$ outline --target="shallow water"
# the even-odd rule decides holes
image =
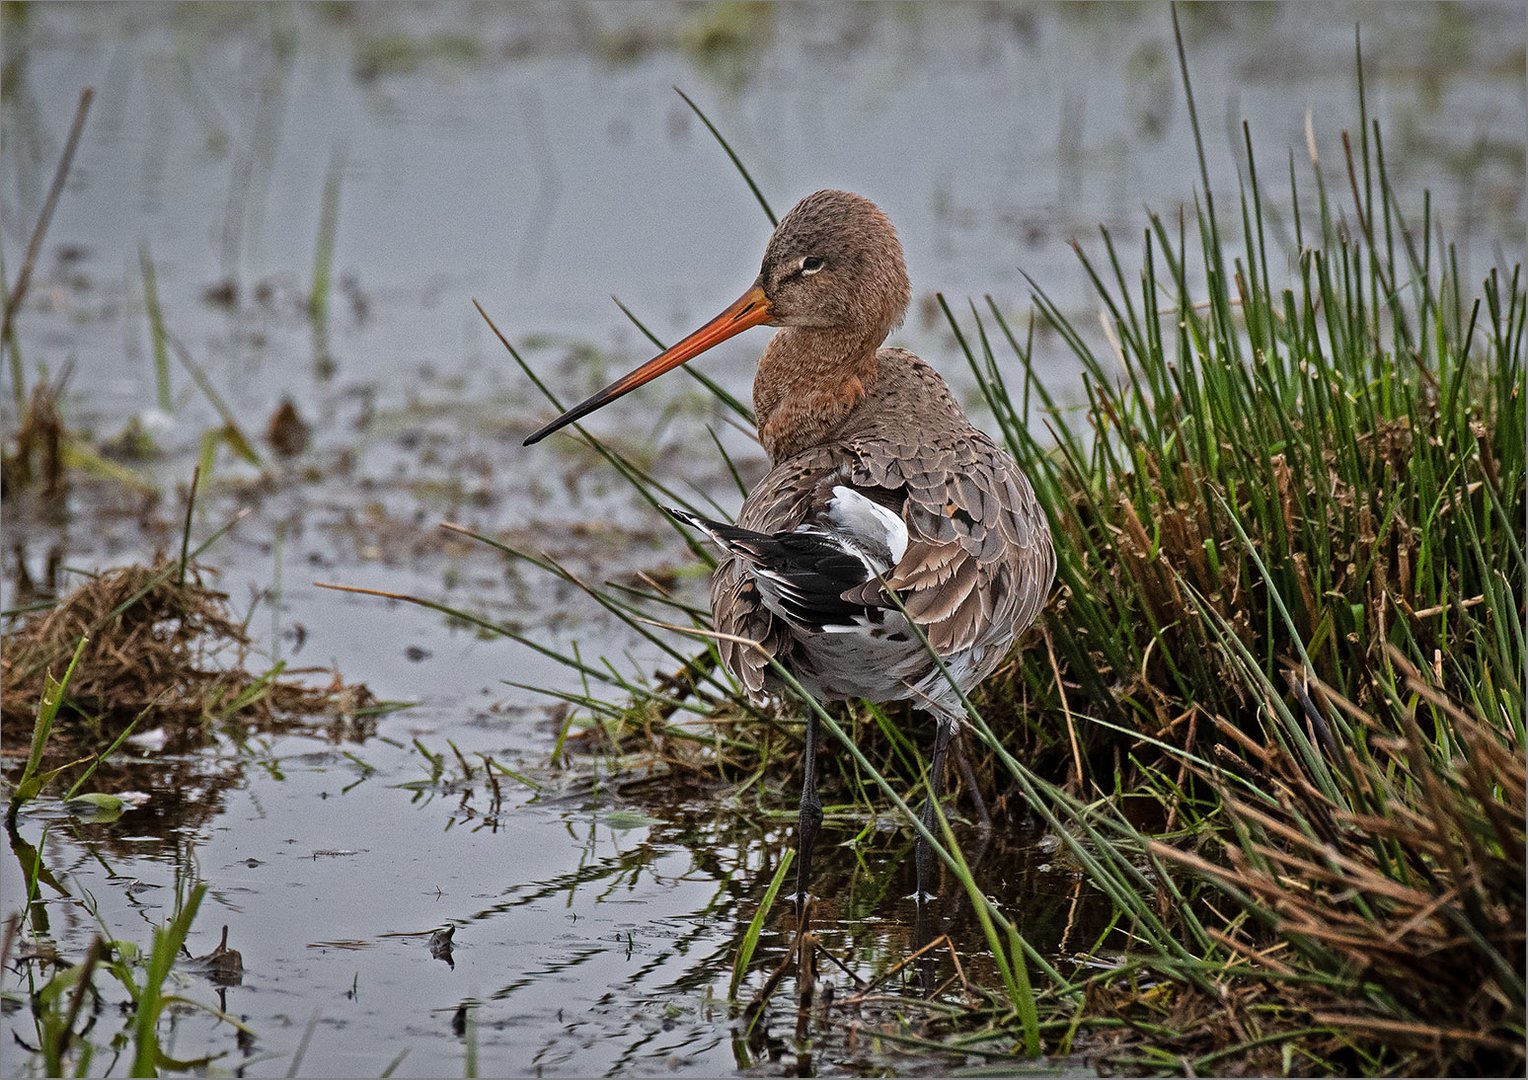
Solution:
[[[783,1013],[750,1041],[724,1003],[734,948],[791,836],[792,790],[755,790],[739,801],[620,773],[592,785],[548,766],[561,708],[508,682],[578,690],[567,669],[519,644],[486,638],[428,610],[313,588],[317,578],[443,599],[640,676],[673,664],[574,590],[437,530],[445,518],[554,554],[595,580],[685,567],[686,552],[610,470],[561,439],[524,451],[518,441],[550,413],[470,308],[476,296],[562,395],[576,398],[648,354],[646,342],[605,298],[614,292],[667,340],[709,316],[751,280],[769,224],[718,147],[669,87],[684,87],[732,140],[777,209],[825,184],[860,189],[885,205],[906,243],[917,299],[898,341],[935,360],[972,396],[931,295],[993,297],[1024,325],[1028,274],[1088,327],[1097,322],[1070,243],[1107,224],[1129,258],[1146,206],[1174,215],[1198,181],[1165,7],[765,6],[268,7],[36,5],[5,15],[3,200],[7,278],[13,280],[81,85],[99,94],[17,329],[27,377],[73,365],[64,404],[70,423],[109,438],[138,416],[157,432],[161,453],[140,467],[162,496],[81,482],[63,515],[7,497],[3,604],[17,603],[23,581],[68,586],[66,567],[110,566],[177,546],[180,495],[214,411],[175,366],[171,415],[157,417],[139,248],[152,258],[166,323],[255,436],[285,394],[316,429],[296,464],[245,465],[222,452],[195,527],[205,537],[242,505],[254,512],[206,555],[267,653],[328,668],[415,707],[332,737],[219,733],[208,750],[174,758],[135,748],[102,779],[152,796],[113,824],[24,816],[20,831],[61,885],[28,912],[37,941],[78,957],[98,927],[144,946],[188,879],[212,886],[187,946],[207,954],[226,922],[245,976],[222,991],[189,969],[179,991],[246,1020],[253,1042],[201,1012],[174,1013],[166,1051],[183,1061],[216,1054],[213,1070],[336,1075],[412,1075],[520,1072],[914,1072],[947,1068],[869,1034],[887,1007],[867,1001],[802,1045]],[[1362,21],[1370,113],[1381,120],[1398,189],[1432,188],[1434,217],[1460,244],[1463,275],[1522,257],[1523,31],[1520,6],[1311,5],[1182,8],[1218,206],[1233,209],[1242,116],[1249,118],[1268,190],[1284,193],[1290,152],[1305,163],[1307,110],[1330,185],[1345,185],[1338,131],[1355,126],[1351,25]],[[913,943],[910,838],[881,804],[863,840],[869,810],[831,823],[820,867],[825,945],[863,977],[898,965]],[[739,499],[702,433],[709,425],[755,477],[763,459],[692,386],[676,376],[603,413],[596,423],[671,482],[710,491],[727,510]],[[1011,824],[991,844],[977,872],[1040,949],[1061,957],[1091,951],[1105,914],[1042,834]],[[304,308],[330,163],[342,180],[328,341],[316,342]],[[415,739],[433,753],[491,754],[545,785],[434,784]],[[706,372],[744,393],[760,340],[749,334],[707,359]],[[1040,334],[1035,369],[1065,400],[1078,376],[1059,340]],[[965,906],[949,899],[950,930],[968,964],[981,950]],[[753,986],[782,955],[785,921],[763,936]],[[25,908],[14,859],[0,878],[0,914]],[[123,1022],[107,1002],[90,1037],[104,1047]],[[431,956],[429,933],[455,926],[452,963]],[[7,1007],[7,1035],[33,1043],[30,1015]],[[8,1037],[7,1072],[38,1070]],[[127,1071],[103,1049],[95,1071]]]

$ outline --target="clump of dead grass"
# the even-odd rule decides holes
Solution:
[[[1408,695],[1399,731],[1321,686],[1365,736],[1338,753],[1335,792],[1318,784],[1295,754],[1272,738],[1261,747],[1246,740],[1235,764],[1256,783],[1233,783],[1221,769],[1195,769],[1216,796],[1230,828],[1199,831],[1196,849],[1154,840],[1149,848],[1163,862],[1215,884],[1221,898],[1249,920],[1223,918],[1214,936],[1225,951],[1225,990],[1215,1002],[1183,985],[1173,1003],[1178,1052],[1234,1058],[1239,1069],[1279,1068],[1276,1045],[1304,1041],[1302,1053],[1344,1071],[1363,1071],[1364,1061],[1398,1060],[1441,1074],[1509,1075],[1522,1063],[1522,961],[1525,945],[1525,767],[1521,748],[1399,656],[1391,654]],[[1440,748],[1427,734],[1446,723],[1460,752]],[[1142,1004],[1122,1001],[1125,1014]]]
[[[152,565],[131,565],[95,575],[49,609],[28,614],[6,635],[0,671],[0,709],[6,722],[29,723],[43,689],[45,672],[64,665],[82,636],[91,639],[68,688],[67,707],[76,715],[96,721],[104,731],[116,731],[148,709],[157,725],[189,731],[225,717],[264,727],[295,717],[355,715],[376,703],[365,685],[346,683],[336,672],[325,686],[299,681],[279,663],[259,675],[248,671],[252,644],[243,625],[233,617],[226,594],[207,586],[201,568],[159,559]]]

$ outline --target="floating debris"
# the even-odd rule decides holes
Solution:
[[[63,804],[65,810],[83,820],[98,822],[114,820],[127,810],[134,809],[148,802],[151,796],[145,792],[129,791],[118,793],[92,792],[67,799]]]
[[[429,947],[432,958],[443,960],[454,970],[453,945],[455,926],[450,926],[444,929],[433,932],[429,940]]]
[[[236,986],[242,984],[243,965],[240,951],[228,947],[229,927],[225,924],[222,928],[220,944],[210,952],[200,957],[193,958],[193,964],[203,972],[212,982],[225,986]]]
[[[269,419],[266,432],[266,440],[279,457],[292,457],[301,453],[310,443],[311,427],[302,417],[291,397],[285,397]]]

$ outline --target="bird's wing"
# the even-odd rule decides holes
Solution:
[[[717,647],[722,664],[738,678],[751,698],[758,700],[765,692],[765,684],[771,657],[784,657],[790,649],[790,640],[786,625],[765,606],[756,581],[741,558],[735,555],[728,555],[719,562],[712,578],[711,593],[714,626],[719,635]]]
[[[879,581],[904,554],[909,536],[899,513],[844,484],[831,483],[842,474],[830,458],[773,471],[745,502],[737,526],[703,519],[674,509],[668,512],[689,526],[705,531],[725,552],[713,576],[710,597],[721,659],[754,697],[762,693],[771,656],[787,662],[795,639],[799,634],[856,632],[883,623],[888,610],[878,586],[861,597],[856,592]]]
[[[879,547],[883,557],[875,558],[877,535],[864,537],[845,527],[803,524],[792,530],[765,533],[698,517],[672,508],[667,512],[689,526],[705,531],[720,547],[741,561],[759,588],[759,602],[798,631],[819,632],[853,628],[871,616],[880,617],[879,609],[868,613],[865,606],[845,600],[845,594],[889,569],[884,541]],[[843,487],[822,518],[837,523],[840,502],[867,502],[854,492]],[[901,530],[900,522],[884,510],[887,517]],[[872,515],[869,525],[881,525]],[[855,519],[853,526],[868,524]]]
[[[896,606],[881,583],[891,588],[935,650],[945,657],[1023,629],[1039,615],[1054,576],[1054,554],[1045,520],[1029,484],[1012,460],[983,433],[970,429],[948,433],[932,445],[926,433],[911,431],[902,437],[884,435],[810,448],[775,467],[744,501],[737,527],[770,537],[807,530],[836,532],[839,552],[847,545],[873,569],[830,601],[823,594],[849,576],[828,574],[812,578],[809,603],[795,613],[802,616],[853,613],[844,622],[865,625]],[[769,654],[784,659],[790,648],[792,622],[771,607],[758,574],[761,557],[732,551],[718,566],[711,586],[716,630],[763,644],[763,649],[721,641],[722,660],[754,694],[762,689]],[[902,531],[887,527],[887,519],[901,521]]]
[[[885,579],[937,652],[946,657],[999,634],[1010,635],[1031,623],[1042,607],[1054,576],[1054,553],[1046,524],[1029,483],[1010,458],[983,433],[971,429],[947,434],[934,444],[905,445],[887,437],[858,451],[851,480],[857,487],[900,495],[902,518],[908,530],[907,549]]]
[[[765,605],[762,593],[747,561],[731,552],[718,563],[710,584],[714,628],[723,636],[717,643],[721,659],[755,699],[763,693],[771,656],[787,660],[793,646],[789,626]],[[737,526],[763,533],[793,530],[806,520],[823,478],[833,472],[840,463],[827,447],[814,447],[776,465],[747,496],[739,512]],[[742,638],[758,645],[743,644],[730,638]]]

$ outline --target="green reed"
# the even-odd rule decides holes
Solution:
[[[1139,274],[1126,273],[1113,237],[1101,232],[1102,253],[1077,250],[1102,308],[1103,341],[1077,327],[1035,282],[1037,312],[1082,365],[1084,410],[1061,407],[1032,374],[1033,324],[1021,340],[995,300],[949,321],[1008,445],[1030,473],[1056,538],[1061,589],[1043,620],[1047,649],[1020,653],[1012,686],[988,686],[984,698],[1029,700],[1026,715],[994,713],[993,757],[1076,851],[1089,876],[1131,920],[1145,967],[1193,989],[1194,956],[1217,960],[1221,987],[1277,986],[1281,1011],[1261,1033],[1236,1041],[1224,1030],[1194,1068],[1291,1046],[1333,1068],[1514,1068],[1522,1059],[1523,684],[1523,325],[1528,303],[1519,269],[1493,268],[1469,300],[1450,249],[1438,257],[1426,200],[1420,222],[1407,215],[1389,181],[1379,123],[1368,122],[1359,67],[1362,138],[1343,137],[1344,193],[1311,161],[1318,213],[1311,223],[1291,166],[1289,202],[1299,249],[1270,251],[1264,214],[1269,202],[1245,126],[1237,232],[1218,220],[1207,194],[1176,224],[1149,217]],[[1124,801],[1150,802],[1173,835],[1158,837],[1123,818]],[[1038,774],[1063,775],[1077,761],[1063,791],[1040,784]],[[1020,403],[1010,391],[1014,361],[1024,384]]]
[[[147,240],[141,240],[139,248],[139,258],[145,308],[148,320],[155,375],[157,408],[167,414],[172,411],[174,403],[170,378],[169,353],[164,318],[158,295],[157,277]]]
[[[999,1007],[971,1009],[943,1045],[1007,1046],[1026,1053],[1087,1051],[1114,1066],[1151,1070],[1486,1071],[1520,1068],[1523,1048],[1524,798],[1524,332],[1528,303],[1520,268],[1494,267],[1472,293],[1423,196],[1418,216],[1396,194],[1358,69],[1358,138],[1343,134],[1340,164],[1288,161],[1288,194],[1270,189],[1244,124],[1235,199],[1216,207],[1181,40],[1179,54],[1204,189],[1176,219],[1147,214],[1136,267],[1108,232],[1077,252],[1100,306],[1099,331],[1073,322],[1037,281],[1022,325],[992,296],[960,313],[939,300],[1004,442],[1032,479],[1057,543],[1058,588],[1039,626],[967,706],[981,785],[1018,792],[1115,911],[1112,934],[1125,956],[1113,965],[1059,963],[1036,950],[979,887],[947,822],[929,840],[972,902],[1000,977]],[[505,550],[573,583],[680,664],[690,680],[656,688],[574,655],[559,657],[586,680],[583,693],[554,692],[631,737],[674,739],[699,715],[729,722],[725,750],[691,734],[689,748],[746,784],[796,761],[778,720],[747,705],[711,649],[693,658],[658,633],[654,612],[703,637],[707,615],[656,591],[580,580],[548,558]],[[906,714],[872,707],[841,719],[808,699],[840,753],[836,781],[868,803],[875,788],[918,833],[924,828],[899,791],[924,771]],[[1034,373],[1038,328],[1049,331],[1083,371],[1078,401],[1063,400]],[[624,452],[577,430],[651,506],[692,504]],[[1292,249],[1269,243],[1273,206],[1295,234]],[[555,407],[561,406],[500,333],[500,339]]]

